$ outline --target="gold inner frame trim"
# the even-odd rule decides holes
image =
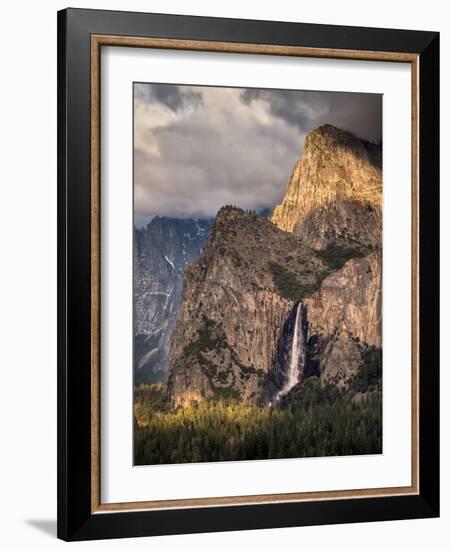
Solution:
[[[215,506],[260,504],[282,502],[303,502],[317,500],[355,499],[360,498],[411,495],[419,494],[419,299],[419,141],[419,56],[415,54],[394,52],[383,52],[256,44],[102,35],[91,35],[91,264],[91,513],[100,513],[139,510],[153,510]],[[412,432],[412,477],[410,486],[310,492],[200,498],[135,502],[101,503],[100,446],[100,233],[100,205],[101,187],[100,164],[101,155],[100,132],[100,90],[101,78],[100,55],[102,46],[129,47],[285,56],[360,60],[410,63],[412,79],[412,108],[411,119],[412,125],[412,195],[412,252],[412,386],[411,390],[412,412],[411,426]]]

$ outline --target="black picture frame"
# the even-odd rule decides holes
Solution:
[[[65,540],[79,540],[191,533],[434,517],[439,516],[439,33],[429,32],[183,16],[79,9],[68,9],[58,12],[58,537]],[[91,505],[92,470],[91,411],[91,192],[91,95],[91,35],[105,35],[289,46],[349,51],[394,52],[418,55],[419,81],[418,93],[419,109],[418,127],[419,163],[419,435],[419,494],[411,495],[209,507],[93,513]]]

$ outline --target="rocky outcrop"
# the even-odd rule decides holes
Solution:
[[[268,218],[227,206],[219,211],[202,257],[189,265],[186,271],[182,302],[170,349],[168,387],[172,400],[178,404],[194,399],[218,396],[239,397],[246,402],[259,402],[263,399],[267,374],[271,369],[282,329],[295,303],[316,290],[319,278],[327,274],[327,267],[324,261],[302,244],[299,238],[276,228]]]
[[[349,239],[355,240],[359,244],[376,246],[380,243],[381,227],[382,186],[381,157],[380,147],[363,142],[349,133],[329,125],[325,125],[311,132],[306,138],[302,159],[298,161],[291,176],[283,202],[275,208],[272,218],[273,223],[283,230],[297,233],[310,246],[319,250],[338,240]]]
[[[367,348],[382,348],[381,315],[382,298],[381,291],[381,262],[380,251],[373,251],[367,257],[351,259],[341,268],[323,280],[321,287],[317,292],[304,300],[308,318],[307,339],[309,343],[309,365],[315,365],[322,381],[336,384],[340,386],[346,385],[349,379],[356,374],[363,360]]]
[[[186,264],[199,257],[205,244],[212,221],[204,219],[181,219],[161,217],[153,218],[145,228],[134,230],[134,370],[135,384],[159,381],[165,378],[171,336],[174,328],[180,301]]]
[[[330,383],[345,388],[365,361],[368,350],[380,349],[382,345],[381,336],[381,264],[380,251],[373,251],[366,257],[349,259],[342,267],[323,279],[319,290],[304,298],[300,303],[302,310],[302,317],[298,330],[302,331],[303,358],[298,357],[299,371],[291,391],[295,391],[305,379],[311,376],[318,376],[324,384]],[[274,403],[274,396],[280,395],[281,388],[286,387],[288,373],[287,366],[291,364],[295,326],[295,319],[298,306],[296,303],[281,330],[276,352],[267,378],[265,401]]]

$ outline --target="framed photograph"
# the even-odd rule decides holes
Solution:
[[[58,535],[64,541],[431,517],[439,515],[438,207],[439,195],[439,34],[430,32],[70,9],[58,13],[58,190],[59,198]]]

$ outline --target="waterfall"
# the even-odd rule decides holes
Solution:
[[[304,333],[302,325],[303,317],[303,306],[302,301],[297,305],[291,350],[286,382],[276,395],[275,400],[277,401],[286,394],[298,383],[301,370],[304,366],[305,358]]]

